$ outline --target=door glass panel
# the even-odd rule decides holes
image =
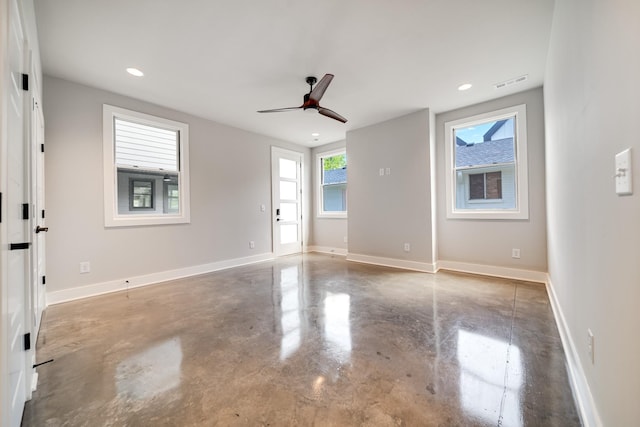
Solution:
[[[295,179],[297,178],[296,169],[296,161],[280,158],[279,161],[280,178]]]
[[[286,203],[284,202],[280,204],[280,215],[281,221],[296,221],[297,215],[297,203]]]
[[[282,244],[293,243],[298,240],[297,231],[298,226],[294,224],[288,225],[282,225],[281,223],[280,228],[281,235],[280,242]]]
[[[280,200],[297,200],[297,187],[296,182],[280,181]]]

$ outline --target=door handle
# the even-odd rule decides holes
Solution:
[[[36,234],[42,232],[48,232],[49,227],[41,227],[38,225],[35,230],[35,232]]]

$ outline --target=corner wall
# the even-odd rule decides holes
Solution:
[[[545,194],[545,164],[543,94],[541,87],[479,104],[436,115],[437,187],[437,207],[438,261],[440,267],[465,270],[478,273],[508,276],[531,280],[543,281],[547,270]],[[444,127],[446,122],[481,114],[521,104],[527,104],[527,142],[529,195],[529,220],[502,220],[448,219],[446,214],[445,163],[445,142]],[[513,247],[521,250],[521,259],[513,259],[511,256]]]
[[[428,109],[417,112],[378,124],[347,132],[348,181],[349,213],[348,237],[349,259],[354,261],[369,262],[426,271],[435,271],[433,244],[431,197],[431,168],[430,113]],[[410,244],[410,252],[404,250],[404,243]],[[380,176],[380,168],[384,174]]]
[[[123,96],[52,77],[46,75],[44,83],[44,108],[45,120],[47,224],[50,228],[47,238],[47,292],[66,291],[66,296],[79,295],[75,290],[87,286],[96,291],[116,288],[132,277],[152,278],[163,272],[201,272],[197,266],[230,266],[229,259],[241,263],[272,257],[271,214],[271,145],[303,152],[305,165],[303,181],[304,207],[303,218],[309,218],[310,168],[310,149],[234,128]],[[103,215],[102,126],[102,103],[189,123],[190,142],[191,224],[105,228]],[[91,262],[91,273],[79,274],[79,264],[82,260]],[[309,220],[303,225],[305,243],[309,238]],[[249,249],[249,241],[255,241],[255,249]],[[266,211],[261,213],[260,204],[266,205]]]
[[[545,116],[546,120],[548,245],[550,286],[555,301],[568,359],[573,362],[574,386],[587,425],[623,426],[638,425],[640,410],[637,399],[640,394],[640,342],[638,338],[640,287],[640,142],[637,123],[640,116],[640,2],[633,0],[557,0],[555,10],[545,78]],[[620,197],[614,192],[615,154],[632,147],[633,183],[634,195]],[[587,329],[594,334],[594,362],[588,357]]]

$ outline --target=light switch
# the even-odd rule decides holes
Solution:
[[[632,176],[631,147],[615,155],[615,175],[616,193],[619,195],[628,195],[632,194]]]

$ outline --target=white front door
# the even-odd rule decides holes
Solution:
[[[23,73],[25,73],[24,54],[24,36],[17,1],[11,0],[8,5],[9,17],[8,24],[7,55],[9,74],[4,76],[4,86],[6,90],[7,136],[7,158],[2,162],[6,167],[6,210],[1,221],[6,221],[6,235],[2,237],[2,250],[6,251],[7,273],[2,279],[6,287],[7,305],[3,337],[7,342],[7,360],[1,363],[7,363],[2,372],[7,372],[6,405],[3,401],[3,411],[8,411],[2,420],[12,427],[20,426],[26,395],[26,367],[27,361],[24,335],[27,331],[26,322],[26,292],[29,281],[30,234],[28,218],[29,214],[29,203],[27,179],[27,145],[25,141],[25,118],[24,113],[25,93],[22,86]]]
[[[300,153],[275,147],[272,147],[272,170],[273,246],[273,250],[276,256],[281,256],[302,252],[302,188],[301,184],[302,168],[302,154]]]

